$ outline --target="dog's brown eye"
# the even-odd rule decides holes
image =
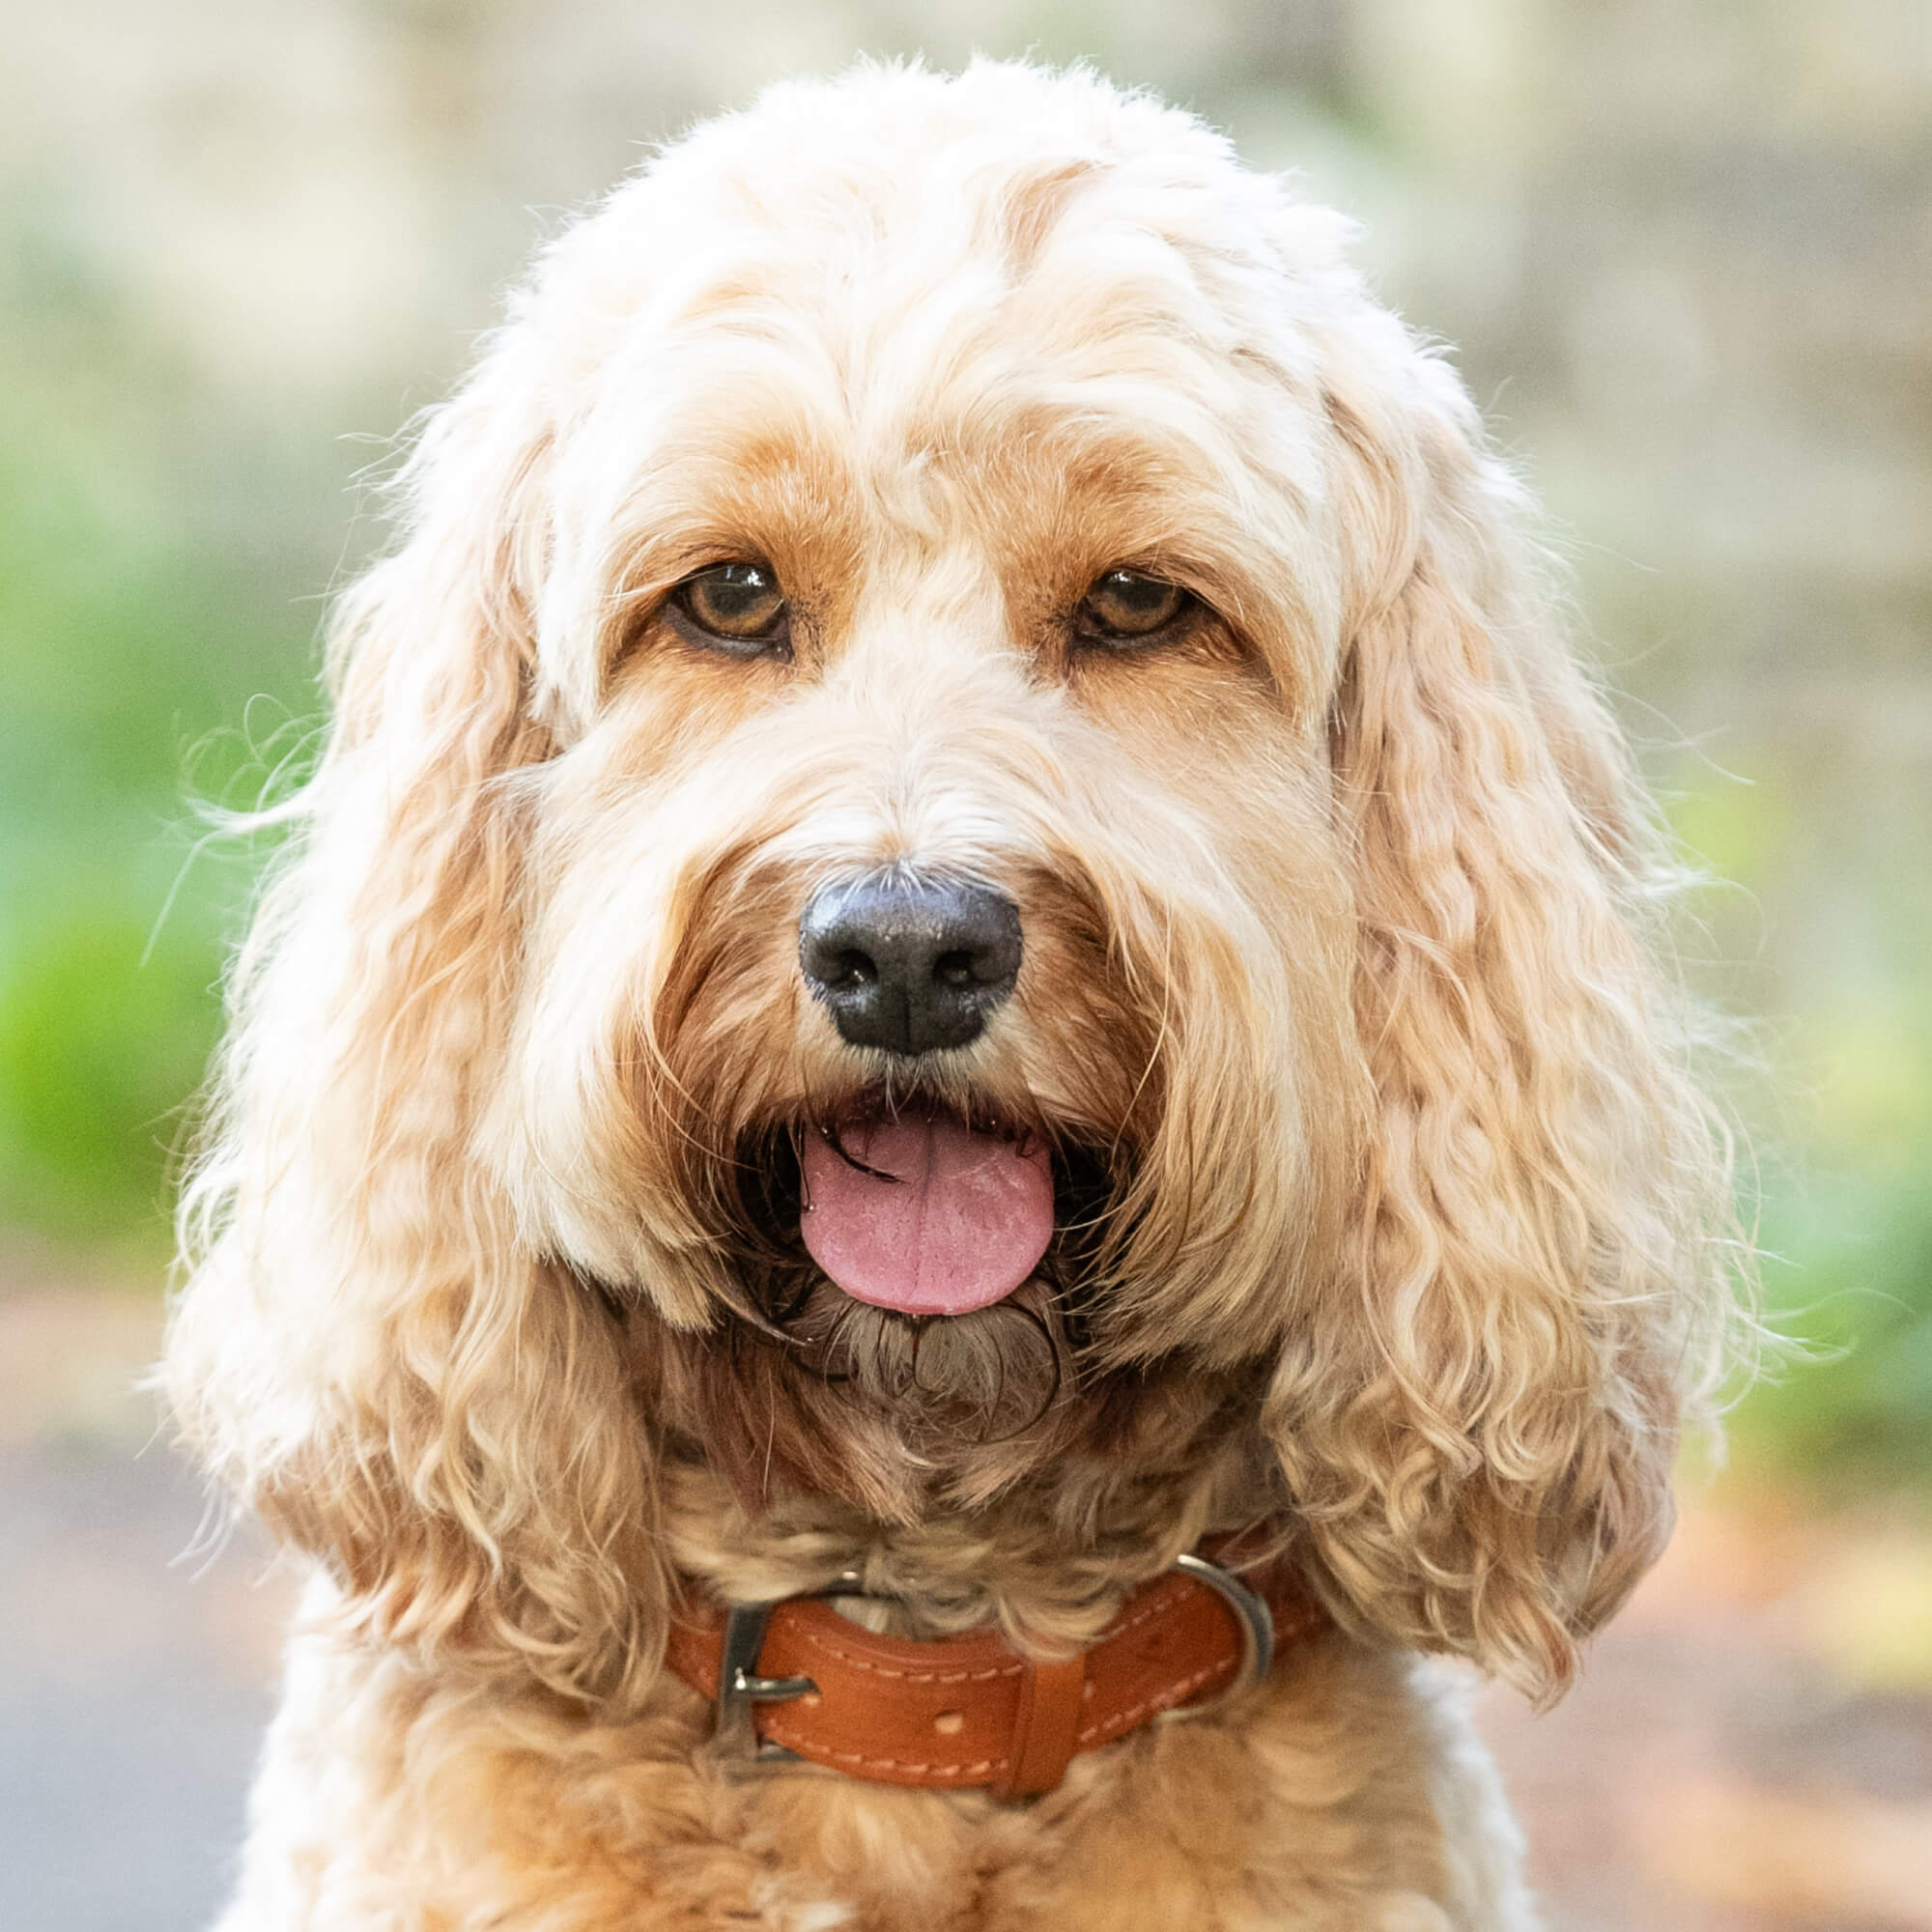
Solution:
[[[765,564],[736,560],[702,571],[677,586],[671,597],[672,606],[702,633],[739,654],[750,655],[785,646],[789,636],[788,605],[774,573]]]
[[[1076,613],[1076,626],[1083,637],[1095,641],[1147,639],[1174,624],[1192,602],[1189,593],[1173,583],[1127,569],[1116,569],[1103,574],[1091,585]]]

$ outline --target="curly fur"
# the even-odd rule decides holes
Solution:
[[[1463,1719],[1409,1651],[1455,1654],[1549,1695],[1663,1543],[1677,1430],[1720,1363],[1727,1322],[1724,1141],[1690,1071],[1691,1024],[1658,951],[1668,868],[1616,730],[1558,636],[1529,508],[1447,365],[1372,300],[1343,254],[1348,233],[1186,116],[1078,73],[982,62],[956,78],[879,68],[780,89],[671,148],[551,246],[472,376],[425,427],[400,478],[402,545],[341,600],[328,654],[333,730],[235,975],[213,1120],[184,1208],[191,1273],[169,1340],[172,1398],[198,1451],[316,1570],[231,1926],[1527,1926],[1510,1826]],[[735,1786],[705,1767],[701,1712],[659,1665],[675,1577],[748,1595],[809,1588],[856,1561],[926,1631],[997,1620],[1022,1644],[1080,1638],[1207,1530],[1265,1523],[1302,1561],[1343,1632],[1228,1719],[1112,1746],[1030,1809],[799,1774]],[[922,1339],[815,1280],[782,1217],[791,1137],[904,1074],[840,1042],[798,978],[798,911],[824,880],[895,863],[994,881],[1023,907],[1027,963],[995,1025],[917,1083],[1057,1150],[1065,1230],[1025,1296]],[[773,563],[797,612],[794,665],[707,657],[667,630],[667,588],[721,554]],[[1065,618],[1095,575],[1125,560],[1181,581],[1210,613],[1173,649],[1113,658],[1069,647]]]

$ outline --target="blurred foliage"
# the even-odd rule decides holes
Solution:
[[[0,382],[0,680],[9,696],[0,717],[0,1215],[90,1248],[151,1256],[165,1247],[168,1156],[213,1037],[222,944],[246,891],[247,856],[205,835],[189,798],[252,804],[263,783],[262,706],[243,706],[251,690],[273,687],[272,717],[310,703],[303,669],[313,614],[278,599],[233,563],[199,550],[151,476],[155,425],[101,407],[100,380],[110,372],[158,414],[169,372],[131,368],[132,348],[76,287],[56,304],[43,275],[24,315],[16,304]]]
[[[1692,975],[1730,1013],[1753,1017],[1730,1087],[1745,1131],[1741,1195],[1761,1247],[1767,1324],[1790,1346],[1767,1350],[1763,1376],[1731,1417],[1734,1460],[1747,1478],[1765,1472],[1838,1500],[1869,1489],[1907,1486],[1932,1496],[1932,984],[1914,969],[1932,947],[1932,886],[1918,851],[1919,801],[1883,798],[1884,767],[1827,785],[1767,746],[1753,747],[1748,779],[1706,761],[1676,761],[1670,817],[1681,840],[1713,883],[1697,896],[1687,944]]]
[[[6,1209],[14,1216],[70,1236],[96,1240],[121,1233],[150,1239],[146,1223],[161,1202],[163,1158],[176,1111],[196,1083],[212,1036],[210,990],[214,950],[200,932],[175,931],[160,950],[149,951],[142,927],[126,915],[73,911],[65,923],[27,932],[24,958],[0,990],[0,1092],[6,1095]]]
[[[1758,1389],[1737,1415],[1741,1458],[1829,1488],[1932,1483],[1932,66],[1921,0],[1865,0],[1847,10],[1694,0],[1662,13],[1593,0],[1208,0],[1189,11],[1014,3],[982,21],[953,1],[732,0],[714,19],[611,0],[372,7],[310,0],[282,19],[188,1],[83,0],[40,14],[0,95],[0,1217],[90,1249],[161,1249],[168,1154],[216,1025],[213,986],[260,857],[205,837],[189,798],[247,808],[301,764],[314,633],[344,525],[342,425],[387,432],[445,384],[531,238],[530,203],[573,203],[638,159],[639,144],[783,71],[836,66],[854,49],[1081,53],[1220,118],[1261,164],[1306,166],[1313,190],[1367,219],[1366,262],[1392,301],[1461,345],[1460,365],[1576,545],[1580,603],[1689,847],[1732,886],[1701,900],[1690,970],[1723,1008],[1762,1017],[1769,1076],[1741,1105],[1760,1149],[1768,1304],[1815,1355]]]
[[[1918,1170],[1892,1186],[1838,1176],[1820,1210],[1795,1228],[1773,1285],[1786,1331],[1808,1346],[1808,1354],[1753,1394],[1737,1422],[1740,1447],[1775,1463],[1786,1474],[1841,1494],[1879,1482],[1908,1481],[1932,1487],[1932,1139],[1919,1143]]]
[[[1790,1174],[1772,1193],[1764,1219],[1767,1297],[1776,1326],[1799,1345],[1791,1359],[1750,1394],[1734,1422],[1740,1458],[1838,1498],[1874,1486],[1908,1484],[1932,1495],[1932,1014],[1896,1029],[1846,1027],[1831,1056],[1833,1089],[1804,1170]],[[1867,1081],[1857,1078],[1860,1056],[1870,1055]]]

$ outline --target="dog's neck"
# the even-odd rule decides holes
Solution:
[[[668,1541],[675,1567],[688,1583],[725,1603],[767,1601],[824,1590],[841,1577],[857,1572],[875,1603],[863,1614],[874,1628],[901,1635],[931,1636],[994,1626],[1022,1641],[1087,1644],[1109,1623],[1127,1595],[1207,1539],[1269,1525],[1286,1542],[1275,1501],[1257,1480],[1253,1453],[1238,1435],[1230,1435],[1193,1466],[1079,1482],[1061,1469],[975,1510],[941,1510],[913,1522],[885,1522],[838,1498],[793,1491],[775,1494],[763,1507],[748,1507],[724,1475],[694,1450],[669,1453],[662,1476]]]

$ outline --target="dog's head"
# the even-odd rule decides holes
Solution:
[[[650,1494],[666,1435],[696,1441],[748,1500],[813,1489],[889,1520],[1115,1479],[1237,1434],[1265,1448],[1269,1509],[1292,1518],[1344,1619],[1550,1686],[1661,1543],[1679,1408],[1721,1300],[1713,1135],[1681,1065],[1677,999],[1651,960],[1652,845],[1615,733],[1550,630],[1520,498],[1451,374],[1363,292],[1336,221],[1247,172],[1196,122],[1082,75],[981,64],[956,79],[867,69],[830,85],[784,87],[671,150],[554,244],[474,377],[427,428],[405,473],[407,541],[346,597],[334,647],[334,733],[239,977],[219,1122],[189,1207],[213,1231],[176,1321],[173,1384],[191,1433],[291,1537],[326,1554],[375,1628],[516,1659],[569,1689],[620,1695],[648,1674],[664,1591]]]

